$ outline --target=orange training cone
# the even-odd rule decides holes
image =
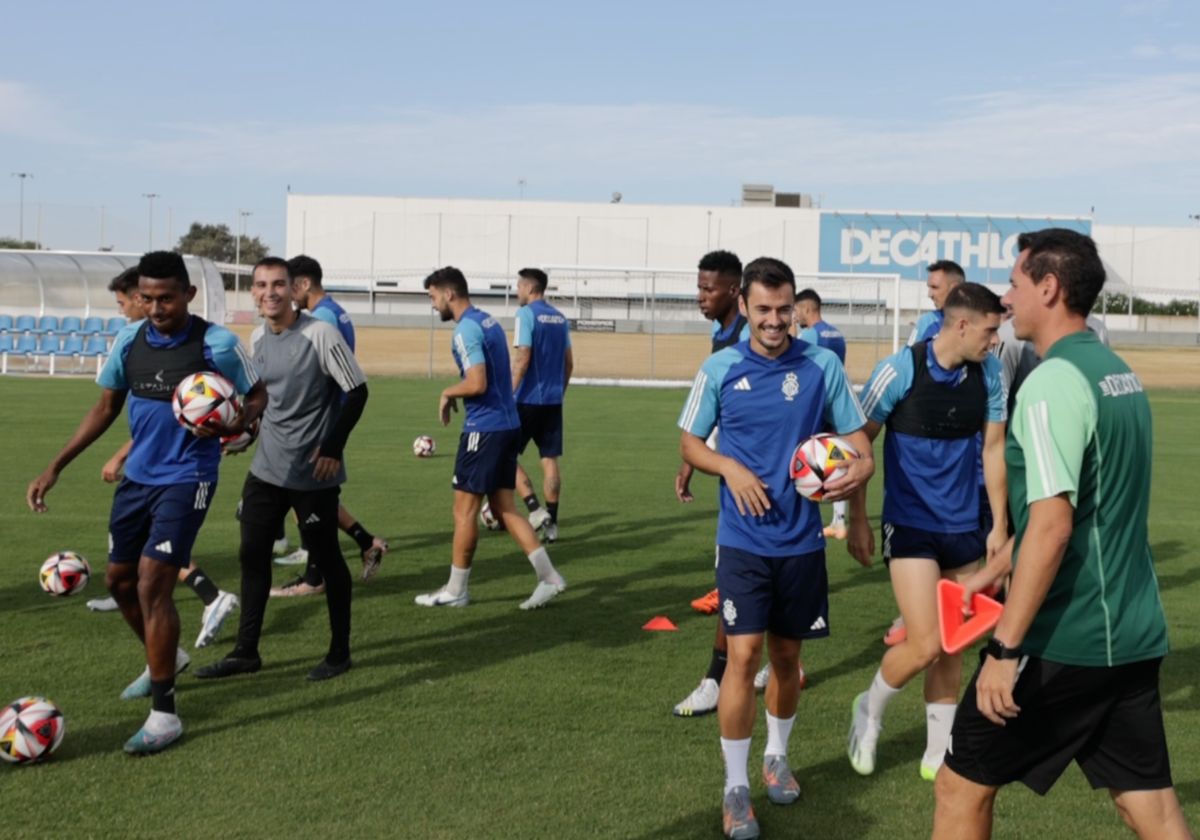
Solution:
[[[670,631],[676,630],[677,626],[667,618],[663,616],[656,616],[644,625],[643,629],[647,630]]]
[[[964,616],[963,601],[964,588],[960,584],[945,579],[938,581],[938,614],[941,643],[945,652],[952,655],[960,652],[991,631],[998,622],[1004,606],[982,593],[976,593],[972,596],[971,607],[973,613],[970,617]]]

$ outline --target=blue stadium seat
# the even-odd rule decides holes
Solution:
[[[36,327],[31,331],[35,334],[43,335],[58,332],[58,318],[55,316],[43,316],[38,319]]]
[[[14,344],[14,336],[7,334],[0,334],[0,374],[7,374],[8,360],[9,354],[13,352]]]
[[[98,335],[104,331],[104,318],[92,316],[86,319],[83,323],[81,332],[86,335]]]
[[[125,318],[121,317],[113,317],[108,320],[106,329],[100,334],[108,336],[115,336],[127,323]]]
[[[37,338],[31,335],[22,335],[17,339],[14,351],[15,354],[28,355],[37,352]]]
[[[33,331],[37,325],[34,317],[30,315],[23,315],[17,317],[15,324],[15,331],[22,333],[29,333]]]
[[[32,354],[34,361],[36,370],[38,366],[38,360],[43,357],[50,358],[50,372],[53,373],[53,357],[59,352],[61,344],[60,338],[53,334],[47,333],[40,338],[37,350]]]
[[[0,314],[0,332],[11,332],[13,328],[13,319],[11,315],[6,315]]]
[[[84,350],[80,351],[80,356],[87,357],[103,356],[107,354],[108,350],[107,342],[105,338],[101,336],[88,337]]]
[[[76,334],[82,329],[80,317],[68,316],[61,319],[58,332],[70,334]]]
[[[83,338],[76,335],[72,335],[64,338],[61,345],[57,350],[53,351],[53,355],[62,356],[73,356],[81,354],[83,350]]]

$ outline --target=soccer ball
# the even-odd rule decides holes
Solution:
[[[417,457],[426,458],[430,457],[436,452],[436,443],[430,436],[420,436],[413,441],[413,452]]]
[[[30,696],[14,701],[0,710],[0,759],[19,765],[31,764],[48,758],[61,743],[66,730],[65,719],[60,709],[54,704],[44,698]]]
[[[83,589],[90,580],[90,567],[85,558],[75,552],[67,551],[52,555],[42,564],[39,574],[40,585],[47,593],[58,596],[68,596]]]
[[[501,531],[505,530],[504,523],[493,514],[489,503],[485,500],[480,511],[479,519],[482,526],[491,531]]]
[[[186,377],[177,386],[172,402],[174,413],[178,421],[187,428],[194,431],[196,427],[212,421],[224,425],[232,421],[238,410],[234,385],[220,374],[212,372],[201,372]]]
[[[227,454],[236,454],[244,452],[252,446],[256,440],[259,432],[259,422],[257,419],[240,434],[235,436],[221,438],[222,453]]]
[[[796,449],[791,460],[790,473],[796,491],[802,496],[816,502],[823,501],[826,481],[840,478],[845,475],[845,463],[859,457],[858,453],[843,439],[831,434],[819,434],[802,442]]]

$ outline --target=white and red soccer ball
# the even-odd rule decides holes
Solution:
[[[86,558],[74,552],[64,551],[52,555],[42,564],[39,574],[39,582],[44,591],[55,596],[69,596],[83,589],[90,580],[90,568]]]
[[[416,456],[422,458],[427,458],[432,456],[436,450],[436,444],[433,438],[426,436],[420,436],[413,441],[413,451]]]
[[[790,475],[797,493],[815,502],[820,502],[824,498],[826,482],[843,477],[846,473],[845,467],[848,462],[860,457],[853,447],[843,439],[831,434],[819,434],[800,443],[794,452],[790,466]]]
[[[230,381],[218,373],[207,371],[190,375],[180,382],[172,399],[172,407],[177,420],[184,426],[193,431],[199,426],[212,422],[226,426],[233,421],[239,409],[235,387]]]
[[[479,514],[480,524],[489,531],[499,531],[506,530],[503,521],[495,516],[488,501],[484,501]]]
[[[19,699],[0,709],[0,759],[13,764],[28,765],[48,758],[61,743],[66,731],[65,719],[60,709],[53,703],[41,697],[30,696]]]

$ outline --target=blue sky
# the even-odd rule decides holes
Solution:
[[[100,243],[100,207],[105,206],[105,244],[136,251],[148,244],[148,193],[155,193],[154,246],[167,245],[168,212],[174,238],[192,221],[236,223],[237,209],[251,210],[246,229],[282,249],[287,192],[515,198],[523,178],[525,199],[603,201],[616,189],[633,203],[728,204],[748,181],[824,196],[825,207],[1086,215],[1094,205],[1098,223],[1188,225],[1188,213],[1200,213],[1200,4],[1175,0],[1128,2],[768,2],[515,2],[509,3],[23,3],[5,10],[5,44],[0,56],[0,236],[18,233],[18,172],[27,172],[25,234],[32,239],[42,203],[42,240],[51,247],[92,248]]]

